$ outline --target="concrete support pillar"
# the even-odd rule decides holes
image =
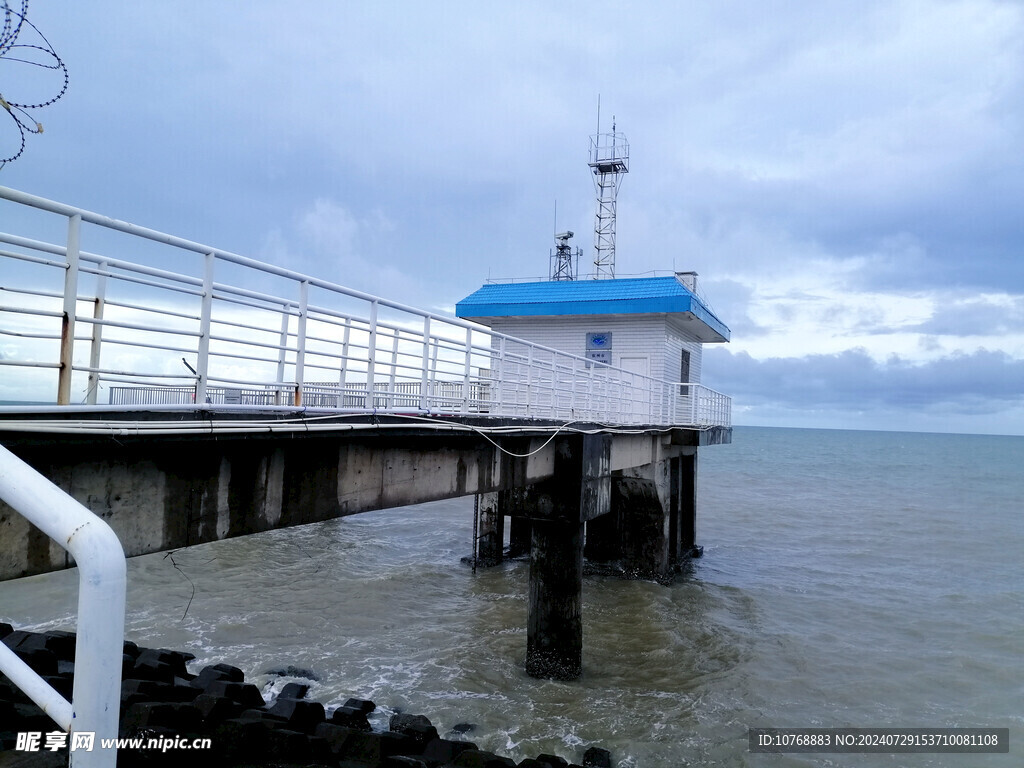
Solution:
[[[605,562],[617,560],[621,557],[621,544],[617,513],[609,512],[601,516],[587,521],[586,525],[585,548],[584,552],[586,559],[595,562]]]
[[[610,441],[606,435],[567,437],[556,446],[552,479],[532,486],[527,494],[525,508],[532,519],[526,670],[530,676],[565,680],[578,678],[582,668],[582,621],[581,617],[584,526],[586,521],[607,513],[610,505]]]
[[[666,576],[670,570],[669,547],[669,514],[659,498],[655,482],[647,478],[620,477],[614,480],[612,494],[612,514],[618,516],[622,566],[628,575],[640,578],[657,578]]]
[[[528,518],[517,516],[511,516],[509,519],[509,557],[516,557],[530,553],[531,549],[531,522]]]
[[[680,457],[678,514],[679,520],[679,551],[681,559],[690,556],[699,557],[703,550],[696,545],[696,491],[697,453],[695,449],[691,455],[684,455]]]
[[[672,566],[677,566],[682,558],[680,540],[681,535],[680,524],[681,460],[678,456],[669,460],[669,488],[670,494],[669,517],[669,561]]]
[[[529,588],[529,605],[526,671],[530,676],[563,680],[575,679],[580,675],[582,666],[582,621],[581,617],[583,557],[583,523],[574,521],[552,520],[533,520]]]
[[[497,492],[477,494],[477,520],[476,557],[477,566],[488,567],[500,564],[503,556],[504,518],[500,511],[499,496]]]

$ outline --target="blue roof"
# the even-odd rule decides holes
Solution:
[[[635,278],[486,284],[456,305],[456,317],[477,320],[500,317],[638,314],[689,314],[704,323],[717,341],[728,341],[731,331],[705,305],[674,276]]]

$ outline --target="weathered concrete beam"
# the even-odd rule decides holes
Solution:
[[[574,435],[554,442],[553,462],[550,476],[555,481],[546,480],[542,483],[513,483],[504,489],[502,496],[503,511],[507,515],[538,520],[558,519],[563,520],[571,519],[583,522],[606,514],[610,508],[611,480],[612,475],[610,458],[617,436],[600,435]]]
[[[517,438],[512,452],[532,455],[520,458],[510,457],[476,434],[360,437],[342,432],[335,437],[290,435],[273,439],[197,436],[191,439],[61,439],[10,446],[18,455],[114,528],[128,556],[168,550],[221,539],[368,511],[498,490],[510,483],[532,484],[553,476],[555,443],[544,445],[545,437]],[[33,528],[25,519],[0,502],[0,581],[69,567],[65,551]]]
[[[512,516],[511,549],[525,552],[530,535],[519,518],[564,519],[565,510],[556,514],[534,486],[555,476],[558,451],[573,453],[579,496],[572,515],[581,522],[600,519],[611,507],[611,473],[636,475],[665,456],[693,455],[691,430],[637,435],[564,434],[549,442],[546,434],[496,437],[504,452],[474,433],[450,433],[410,429],[400,433],[295,433],[248,436],[226,434],[171,437],[14,435],[7,446],[113,527],[129,557],[361,512],[471,494],[500,491],[499,514]],[[65,551],[0,502],[0,581],[72,566]],[[680,555],[693,546],[691,487],[681,480],[676,491],[666,491],[684,501],[669,506],[685,510],[668,535]]]

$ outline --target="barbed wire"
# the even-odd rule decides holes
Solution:
[[[0,158],[0,168],[21,156],[26,146],[26,134],[42,134],[43,126],[27,111],[43,108],[52,104],[61,98],[68,88],[69,78],[66,65],[43,34],[27,18],[28,0],[22,0],[19,10],[12,9],[8,0],[3,0],[3,29],[0,35],[0,62],[19,63],[60,72],[63,76],[63,83],[56,95],[38,103],[22,103],[6,99],[0,90],[0,109],[10,116],[19,134],[19,146],[17,151],[6,157]],[[38,38],[38,42],[19,42],[19,38],[26,29],[30,29]],[[8,63],[0,65],[0,88],[8,78]]]

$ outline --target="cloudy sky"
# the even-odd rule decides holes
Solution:
[[[631,145],[630,171],[619,194],[617,274],[696,269],[711,307],[734,330],[732,344],[707,349],[703,382],[733,396],[736,423],[1024,434],[1024,186],[1024,5],[996,0],[757,2],[302,2],[32,2],[28,15],[67,63],[71,85],[61,101],[34,114],[46,131],[30,138],[24,155],[0,170],[1,184],[277,263],[414,305],[449,311],[488,277],[546,276],[556,199],[559,229],[574,229],[578,245],[591,252],[595,202],[586,153],[600,93],[603,129],[615,119]],[[14,62],[0,60],[0,93],[12,101],[46,85]],[[0,150],[17,138],[4,121]]]

